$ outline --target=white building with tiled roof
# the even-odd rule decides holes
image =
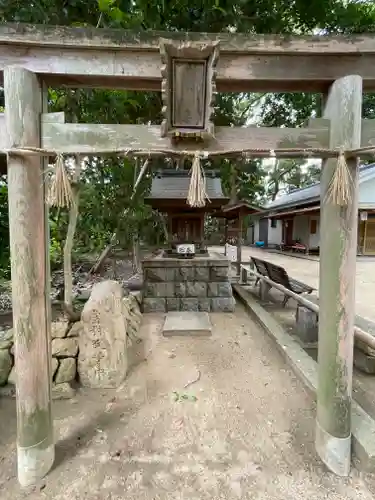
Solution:
[[[296,242],[303,244],[310,253],[319,252],[320,240],[320,183],[311,186],[293,191],[267,204],[264,210],[254,223],[251,239],[253,243],[263,241],[266,247],[278,246],[283,244],[289,247]],[[358,236],[358,253],[366,255],[375,255],[375,163],[361,167],[359,171]]]

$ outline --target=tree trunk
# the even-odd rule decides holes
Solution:
[[[87,276],[87,278],[92,274],[98,272],[102,264],[114,245],[117,240],[117,234],[119,229],[119,225],[115,231],[112,235],[109,243],[104,249],[100,255],[97,261],[94,265],[90,270]],[[136,190],[141,181],[142,178],[146,171],[149,164],[149,160],[147,159],[144,164],[139,175],[136,179],[134,183],[134,188],[131,197],[130,201],[132,201],[136,192]],[[128,211],[128,207],[121,213],[120,220],[124,217]]]
[[[66,238],[64,248],[64,261],[63,265],[64,269],[64,309],[68,316],[69,320],[76,321],[80,319],[80,314],[74,312],[73,303],[73,287],[72,264],[72,253],[79,210],[79,181],[81,169],[81,161],[79,156],[77,155],[75,159],[75,168],[73,176],[72,188],[73,198],[73,203],[70,208],[69,215],[69,220]]]
[[[275,200],[279,191],[279,183],[278,181],[274,181],[274,188],[272,194],[272,198],[271,196],[272,201],[276,201]]]
[[[139,273],[139,244],[138,223],[136,223],[132,237],[132,269],[134,273]],[[134,175],[133,190],[134,194],[137,186],[138,168],[138,159],[136,159],[134,167]],[[145,167],[146,169],[148,160],[146,160]]]
[[[133,256],[132,269],[134,273],[138,273],[140,270],[140,251],[139,240],[137,235],[133,235]]]
[[[231,165],[230,185],[230,203],[232,204],[236,203],[237,199],[237,170],[235,165]]]

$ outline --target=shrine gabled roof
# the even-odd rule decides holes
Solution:
[[[190,176],[185,176],[171,175],[167,176],[155,177],[152,181],[151,191],[146,200],[183,200],[187,198],[190,182]],[[228,199],[223,193],[221,183],[221,179],[217,177],[211,177],[207,176],[205,179],[206,183],[206,189],[207,195],[210,200],[222,200],[224,204]]]
[[[260,207],[253,205],[250,204],[245,201],[239,201],[235,203],[223,206],[222,209],[223,213],[227,213],[228,214],[237,212],[240,210],[242,210],[247,213],[250,214],[261,212],[263,209]]]
[[[215,217],[224,218],[228,220],[238,219],[241,215],[251,215],[263,212],[263,208],[252,205],[243,200],[233,203],[229,203],[225,205],[221,206],[220,210],[216,211],[213,215]]]

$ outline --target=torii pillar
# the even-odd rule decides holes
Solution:
[[[19,155],[11,154],[8,158],[8,186],[13,318],[15,341],[16,392],[17,404],[17,446],[18,478],[21,486],[33,485],[51,469],[54,459],[53,422],[51,408],[51,354],[50,329],[49,261],[48,228],[44,198],[44,160],[38,155]],[[35,74],[21,67],[6,67],[4,71],[5,115],[9,147],[41,147],[41,112],[46,110],[47,96],[43,94],[43,87]]]
[[[355,303],[355,292],[358,210],[358,160],[354,159],[346,159],[351,176],[351,197],[348,205],[343,207],[334,204],[327,198],[327,192],[337,165],[337,159],[329,159],[323,163],[321,181],[320,273],[319,296],[320,311],[319,316],[318,383],[316,432],[316,448],[321,458],[331,471],[341,476],[346,476],[350,473],[351,450],[351,412]],[[324,118],[330,119],[330,148],[356,149],[360,147],[361,139],[362,77],[353,74],[333,82],[325,105]]]

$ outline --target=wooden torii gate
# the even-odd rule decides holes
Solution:
[[[316,428],[316,448],[322,459],[338,475],[348,475],[350,467],[352,369],[358,185],[357,164],[358,149],[375,145],[375,125],[361,119],[362,90],[375,90],[375,44],[373,36],[357,35],[350,37],[302,37],[254,36],[234,34],[159,33],[147,32],[134,34],[116,30],[17,25],[0,25],[0,70],[3,75],[5,95],[5,115],[0,118],[0,150],[7,154],[15,351],[17,371],[18,475],[21,485],[32,484],[49,471],[54,461],[53,421],[51,411],[51,372],[48,231],[43,177],[47,156],[58,152],[97,155],[113,152],[135,154],[200,155],[299,156],[324,157],[321,202],[322,217],[321,230],[319,348],[319,383]],[[163,91],[165,119],[162,127],[141,125],[108,125],[65,123],[63,113],[47,114],[46,86],[96,87]],[[214,127],[211,118],[216,92],[250,92],[322,92],[326,97],[323,119],[312,120],[306,128],[291,129]],[[340,148],[353,153],[346,156],[346,164],[350,172],[349,199],[341,206],[326,195],[338,169],[337,153]]]

